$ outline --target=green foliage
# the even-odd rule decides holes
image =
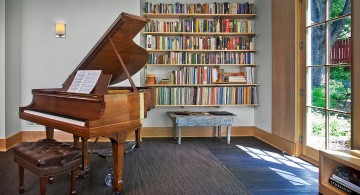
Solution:
[[[325,108],[326,105],[324,104],[326,103],[325,98],[325,87],[324,85],[320,85],[322,86],[314,87],[312,89],[312,104],[313,106]]]
[[[341,14],[345,4],[345,0],[330,0],[330,18],[333,18],[337,17]]]
[[[330,117],[329,121],[330,121],[329,127],[330,131],[330,136],[333,137],[349,137],[350,135],[350,125],[351,125],[350,121],[350,117],[349,115],[332,114]],[[320,137],[324,137],[325,135],[325,118],[324,113],[319,111],[316,111],[312,113],[311,117],[312,123],[311,121],[312,129],[312,133],[310,133],[314,136]]]
[[[330,79],[329,88],[330,100],[329,105],[331,109],[342,110],[347,110],[349,109],[350,95],[350,87],[345,84],[350,82],[350,67],[343,66],[334,67],[330,68]],[[312,104],[313,106],[325,108],[326,104],[325,89],[325,85],[320,85],[312,88]]]
[[[332,67],[330,70],[331,79],[334,80],[340,81],[343,80],[349,80],[351,74],[350,69],[350,67],[346,66],[339,66],[335,67]]]
[[[345,0],[329,0],[330,2],[330,18],[332,19],[341,16],[344,9],[345,4]],[[345,18],[346,22],[341,31],[339,34],[338,40],[339,39],[346,39],[350,37],[351,27],[351,19],[349,18]]]
[[[346,102],[350,100],[350,96],[347,95],[347,92],[344,86],[343,87],[343,83],[335,80],[331,80],[330,83],[330,108],[340,110],[346,109],[345,106],[346,106]]]

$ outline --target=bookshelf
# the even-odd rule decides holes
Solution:
[[[145,75],[156,75],[156,83],[145,84],[149,87],[154,87],[156,96],[156,106],[162,107],[187,106],[258,106],[257,87],[255,80],[255,48],[254,43],[256,34],[254,30],[254,20],[256,16],[253,3],[193,3],[189,4],[173,3],[157,3],[145,2],[144,16],[151,19],[143,33],[145,40],[145,47],[149,53],[149,60],[145,67]]]
[[[320,151],[319,160],[319,192],[322,194],[340,194],[338,195],[347,194],[345,192],[337,188],[329,183],[329,179],[336,168],[338,166],[346,166],[354,169],[359,171],[360,169],[360,151],[358,150],[350,150],[336,151],[332,151],[326,150],[328,151]]]

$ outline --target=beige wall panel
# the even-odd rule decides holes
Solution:
[[[352,149],[360,149],[360,55],[358,55],[360,50],[360,0],[353,0],[352,3],[352,36],[351,36],[353,40],[352,49],[352,100],[353,106],[352,115],[353,113],[352,120]]]
[[[272,52],[272,109],[272,133],[289,141],[294,142],[295,138],[295,4],[296,0],[272,0]]]
[[[254,132],[254,136],[259,139],[287,153],[287,154],[294,155],[295,155],[295,151],[296,147],[295,143],[291,142],[286,139],[283,138],[267,132],[255,127]]]

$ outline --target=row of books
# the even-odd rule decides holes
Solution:
[[[354,194],[359,195],[360,193],[360,171],[350,168],[351,167],[337,166],[330,178],[329,179],[329,183],[334,186],[349,194]]]
[[[251,52],[226,52],[204,53],[180,52],[171,52],[167,54],[161,54],[153,53],[149,54],[148,64],[255,64],[255,54]]]
[[[189,3],[191,4],[183,3],[178,2],[174,4],[164,3],[152,4],[154,3],[145,2],[144,13],[155,13],[170,14],[168,13],[177,14],[254,14],[255,12],[254,4],[249,2],[241,3],[227,3],[229,2],[221,3]]]
[[[177,21],[167,21],[153,20],[145,26],[145,31],[148,32],[217,32],[215,33],[224,32],[252,33],[254,33],[254,20],[240,19],[232,19],[224,18],[210,19],[188,18],[184,18]]]
[[[258,101],[256,87],[252,86],[247,87],[177,87],[173,88],[169,87],[159,87],[155,89],[155,93],[156,105],[239,105],[244,104],[249,105],[258,104]]]
[[[249,84],[255,84],[254,71],[254,67],[244,67],[240,68],[240,72],[235,73],[231,74],[225,72],[223,68],[211,67],[203,66],[205,67],[184,67],[180,69],[169,72],[168,75],[169,84],[209,84],[229,82]],[[237,76],[242,76],[241,81],[237,80]],[[229,76],[234,76],[230,82]]]
[[[254,37],[225,37],[221,36],[211,37],[202,37],[180,36],[157,36],[147,35],[147,49],[172,50],[176,49],[181,50],[254,50]]]

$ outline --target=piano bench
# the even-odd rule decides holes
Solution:
[[[23,142],[18,144],[13,148],[14,160],[18,165],[19,187],[19,194],[24,193],[24,167],[40,177],[40,187],[41,195],[46,195],[46,185],[47,181],[51,182],[51,178],[56,175],[71,171],[71,194],[76,194],[76,171],[78,167],[82,164],[82,154],[81,150],[70,145],[57,141],[53,139],[43,139],[36,142]]]

